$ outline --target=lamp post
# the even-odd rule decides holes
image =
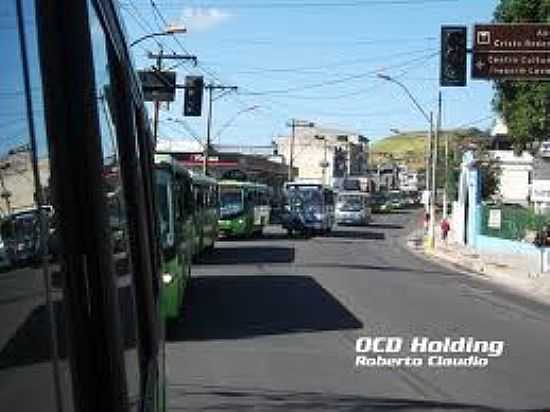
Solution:
[[[428,203],[429,205],[430,222],[429,233],[429,239],[430,247],[433,248],[435,241],[435,201],[436,191],[435,187],[436,183],[436,177],[435,175],[437,163],[437,144],[438,130],[436,130],[436,141],[433,150],[433,156],[432,153],[432,143],[434,130],[433,111],[428,114],[410,91],[404,84],[391,76],[380,73],[377,75],[380,79],[394,83],[404,90],[407,95],[419,111],[427,121],[429,125],[428,153],[426,161],[426,188],[428,192],[430,189],[429,184],[430,180],[429,171],[429,160],[432,156],[432,172],[431,181],[432,179],[431,195]],[[439,95],[439,102],[441,102],[441,92]],[[438,117],[440,114],[440,108],[439,110]]]
[[[150,38],[166,36],[185,33],[188,31],[185,27],[171,26],[164,31],[162,32],[149,33],[135,40],[130,43],[130,47],[133,47],[138,44],[145,40]]]
[[[327,173],[326,172],[329,165],[327,157],[327,140],[326,136],[320,135],[315,135],[315,139],[320,140],[318,141],[323,141],[323,146],[324,154],[323,161],[319,163],[322,169],[322,180],[323,184],[327,184],[326,179],[327,181],[326,177]]]
[[[221,126],[216,136],[217,139],[219,144],[221,135],[228,127],[232,125],[237,118],[242,114],[254,111],[260,108],[262,106],[257,105],[253,105],[253,106],[248,107],[238,112],[234,115],[226,122]]]

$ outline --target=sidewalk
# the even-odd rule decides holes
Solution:
[[[469,275],[480,276],[487,281],[499,284],[515,290],[535,299],[550,304],[550,273],[543,274],[530,271],[524,260],[518,256],[511,256],[481,255],[465,246],[449,239],[446,245],[442,240],[438,229],[434,250],[430,248],[422,230],[420,229],[411,234],[407,241],[409,247],[417,253],[439,264],[451,267]]]

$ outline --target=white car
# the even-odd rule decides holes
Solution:
[[[369,199],[368,194],[361,192],[339,192],[337,199],[335,216],[337,224],[364,225],[369,223],[371,219],[371,209],[369,206]]]

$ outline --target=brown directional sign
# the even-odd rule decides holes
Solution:
[[[472,78],[495,79],[518,79],[533,80],[550,79],[550,51],[546,53],[539,53],[535,54],[528,52],[474,53],[472,65]]]
[[[550,80],[550,24],[498,24],[490,25],[482,24],[474,26],[474,37],[472,71],[472,78],[511,80]]]

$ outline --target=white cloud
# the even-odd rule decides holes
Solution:
[[[196,31],[203,31],[208,30],[222,23],[231,17],[229,13],[217,8],[188,7],[183,10],[182,19],[183,23],[189,32]]]

